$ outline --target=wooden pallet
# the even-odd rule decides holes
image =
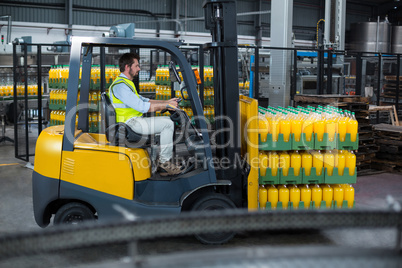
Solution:
[[[385,76],[385,80],[390,81],[395,81],[396,83],[397,77],[395,76]],[[399,76],[399,80],[402,81],[402,76]]]
[[[319,104],[327,104],[334,105],[338,103],[355,103],[359,102],[364,103],[368,103],[370,98],[366,97],[359,96],[339,95],[316,95],[303,94],[299,95],[295,95],[293,100],[297,103],[301,103],[299,105],[302,103]]]
[[[369,110],[369,112],[386,111],[388,111],[390,116],[391,120],[393,126],[399,126],[399,120],[398,115],[396,109],[394,105],[386,106],[380,106],[370,105]]]
[[[376,154],[376,158],[372,160],[372,167],[374,168],[383,170],[389,172],[402,171],[402,126],[395,126],[387,124],[379,124],[377,125],[373,125],[374,135],[376,144],[379,146],[379,150]]]

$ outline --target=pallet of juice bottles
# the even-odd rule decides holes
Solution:
[[[67,89],[69,73],[69,65],[55,65],[50,68],[49,73],[49,88],[58,89]],[[118,67],[113,65],[105,65],[105,87],[107,88],[111,85],[114,80],[120,73]],[[93,65],[91,69],[91,73],[90,88],[92,90],[100,90],[100,65]],[[81,76],[82,69],[80,69],[80,78]]]
[[[316,110],[301,108],[274,108],[268,109],[260,107],[259,122],[259,148],[260,152],[259,161],[260,209],[273,209],[280,208],[284,209],[307,208],[341,208],[354,206],[354,190],[350,184],[355,183],[357,174],[356,165],[356,157],[352,150],[358,149],[357,121],[354,119],[353,114],[349,114],[334,107],[320,108]],[[293,199],[289,197],[291,193],[288,187],[295,188]],[[270,188],[272,193],[270,198],[266,187]],[[340,199],[340,192],[344,193],[344,198]],[[348,128],[348,121],[356,121],[351,123]],[[298,184],[302,189],[296,189]],[[265,201],[266,193],[269,198]],[[306,193],[301,192],[304,188]]]
[[[50,92],[49,109],[52,110],[65,110],[67,97],[67,89],[52,89]],[[91,90],[89,95],[88,106],[89,111],[92,112],[99,111],[100,109],[100,90]],[[79,99],[76,100],[79,101]]]
[[[259,210],[287,210],[310,209],[350,209],[355,206],[354,195],[354,188],[349,184],[317,185],[311,185],[272,185],[268,186],[266,185],[260,186],[258,192],[259,198]]]
[[[169,66],[167,65],[158,65],[157,70],[156,68],[155,84],[158,85],[171,85],[171,82],[169,72]]]
[[[297,173],[294,168],[290,167],[286,172],[283,168],[273,169],[275,168],[266,168],[265,174],[261,174],[261,168],[259,172],[259,205],[260,209],[295,209],[300,208],[304,209],[315,208],[317,209],[322,208],[334,209],[341,208],[354,208],[354,189],[351,184],[356,182],[357,169],[343,168],[343,175],[337,167],[333,168],[330,175],[328,168],[322,168],[318,174],[316,167],[311,167],[307,174],[306,168],[300,168]]]
[[[311,149],[322,150],[334,149],[357,150],[359,144],[358,125],[357,121],[354,117],[354,113],[333,107],[330,106],[326,108],[319,106],[316,110],[314,107],[304,108],[303,107],[295,108],[291,107],[287,108],[275,108],[271,107],[270,109],[259,107],[259,150],[273,150],[277,151],[286,150],[307,150]]]

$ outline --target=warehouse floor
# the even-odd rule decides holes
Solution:
[[[32,207],[31,178],[32,174],[32,165],[14,157],[14,143],[6,142],[0,142],[0,236],[7,234],[14,234],[42,230],[35,224]],[[355,247],[391,249],[395,247],[396,237],[395,229],[357,230],[327,230],[316,233],[286,233],[268,232],[263,234],[249,233],[237,235],[229,244],[223,247],[244,246],[249,247],[261,245],[287,246],[300,245],[343,245]],[[386,198],[389,194],[402,203],[402,174],[380,173],[375,175],[359,176],[355,188],[356,209],[371,210],[388,210]],[[127,247],[118,245],[92,251],[88,249],[81,251],[71,251],[65,254],[61,253],[50,255],[37,259],[37,265],[31,263],[30,267],[63,267],[67,263],[73,266],[92,261],[97,262],[102,260],[117,259],[123,261],[127,253]],[[202,245],[192,237],[165,239],[161,241],[144,241],[139,246],[139,251],[144,254],[159,253],[165,253],[173,250],[180,251],[204,249],[211,249],[211,247]],[[16,264],[6,262],[4,266],[0,262],[0,267],[10,267]],[[6,135],[12,137],[12,131],[8,129]],[[29,160],[34,163],[34,156]]]

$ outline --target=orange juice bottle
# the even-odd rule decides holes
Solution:
[[[326,208],[331,208],[332,204],[333,196],[333,190],[331,186],[330,185],[326,185],[322,187],[323,195],[323,202],[324,200],[326,204]]]
[[[310,176],[311,174],[311,170],[313,163],[313,156],[309,153],[306,151],[301,154],[301,159],[302,167],[306,176]]]
[[[161,82],[161,70],[159,65],[158,68],[156,70],[156,74],[155,78],[157,83]]]
[[[290,141],[289,140],[291,129],[291,123],[286,113],[281,117],[281,119],[279,122],[279,133],[283,134],[283,140],[286,142]]]
[[[298,185],[293,185],[289,190],[289,201],[293,203],[292,204],[294,209],[298,209],[301,196],[300,189],[296,186]]]
[[[63,104],[66,105],[67,99],[67,90],[64,90],[63,99]]]
[[[302,123],[303,123],[300,117],[296,115],[298,114],[296,112],[291,120],[291,133],[294,135],[295,141],[299,142],[300,141],[300,137],[302,132]]]
[[[88,121],[90,130],[91,129],[93,128],[93,120],[92,113],[89,113],[88,116]]]
[[[313,155],[313,167],[317,168],[316,169],[316,175],[318,176],[322,175],[323,161],[323,156],[320,150],[317,150]]]
[[[354,142],[356,141],[358,129],[358,123],[355,117],[355,114],[356,113],[352,112],[351,117],[347,123],[347,133],[350,133],[351,141]]]
[[[353,208],[354,202],[354,196],[355,192],[353,186],[349,184],[344,184],[343,186],[342,184],[344,191],[344,200],[346,200],[348,204],[348,208]]]
[[[63,89],[59,89],[58,91],[57,89],[57,104],[62,105],[63,103],[63,91],[64,91]]]
[[[282,168],[282,173],[284,176],[288,176],[290,164],[290,158],[289,154],[286,151],[279,154],[279,168]]]
[[[322,190],[318,184],[317,184],[313,186],[311,190],[312,192],[312,196],[311,198],[315,205],[315,208],[320,208],[321,203],[322,199]]]
[[[275,152],[269,152],[269,156],[268,165],[270,169],[271,167],[272,176],[277,176],[278,171],[279,157],[277,153]]]
[[[259,157],[260,155],[259,162],[260,172],[260,176],[266,176],[266,172],[268,165],[268,157],[266,153],[262,152],[260,152]]]
[[[54,125],[59,125],[60,124],[59,119],[59,112],[57,109],[54,113]]]
[[[52,105],[54,100],[54,90],[50,90],[49,95],[49,104]]]
[[[53,124],[54,116],[54,111],[51,111],[50,114],[50,126],[54,125]]]
[[[258,131],[260,135],[261,140],[262,142],[266,142],[267,138],[267,135],[269,131],[269,123],[265,116],[263,115],[259,115],[258,118],[259,127]]]
[[[343,176],[344,172],[346,158],[343,150],[339,150],[337,156],[337,162],[336,166],[338,169],[338,175]]]
[[[339,208],[343,207],[342,206],[344,195],[343,189],[341,185],[340,184],[337,184],[333,185],[333,200],[336,201],[336,206]]]
[[[8,85],[6,90],[7,96],[13,96],[14,94],[14,89],[13,85]]]
[[[324,154],[324,168],[326,168],[327,172],[328,175],[331,176],[333,175],[333,171],[335,164],[335,158],[333,153],[331,152],[333,151],[326,151]]]
[[[268,123],[268,133],[271,134],[272,134],[272,128],[271,130],[272,124],[272,116],[273,116],[270,112],[266,112],[264,116]],[[272,137],[273,139],[273,136]]]
[[[314,120],[312,116],[307,113],[305,113],[306,117],[302,124],[302,133],[304,133],[306,138],[306,141],[311,141],[314,129],[313,127],[314,125]]]
[[[349,175],[352,176],[355,174],[356,162],[356,157],[353,151],[347,152],[346,150],[345,155],[345,167],[349,168]]]
[[[328,140],[330,141],[334,141],[336,130],[336,124],[335,119],[329,118],[325,120],[325,133],[328,133]]]
[[[318,141],[323,141],[323,138],[325,130],[325,121],[321,118],[321,114],[320,116],[319,114],[317,120],[316,120],[313,125],[315,135],[316,134]]]
[[[271,207],[274,211],[277,207],[277,205],[279,198],[279,192],[275,185],[271,185],[268,190],[268,202],[272,203],[271,204]]]
[[[273,111],[272,115],[270,127],[271,132],[273,141],[278,141],[279,127],[279,116],[274,112]]]
[[[268,192],[264,185],[260,185],[258,193],[259,195],[259,201],[260,209],[264,209],[266,208],[266,204],[268,199]]]
[[[62,113],[62,123],[64,126],[65,123],[66,113],[64,110]]]
[[[95,112],[91,113],[91,114],[93,125],[96,129],[98,126],[98,113],[96,112]]]
[[[301,167],[301,156],[297,150],[293,152],[292,152],[290,156],[290,165],[293,169],[294,170],[294,174],[295,176],[299,176]]]
[[[98,103],[97,97],[97,93],[95,90],[91,92],[91,101],[92,105],[97,105]]]
[[[279,190],[279,202],[282,202],[282,208],[287,210],[288,206],[290,195],[289,189],[285,186],[287,185],[283,185]]]
[[[304,203],[304,208],[307,209],[311,206],[310,205],[312,194],[311,190],[307,184],[301,188],[301,201],[305,202]]]
[[[346,135],[347,131],[347,118],[343,116],[340,116],[338,119],[338,129],[339,137],[340,141],[344,142],[345,140]]]

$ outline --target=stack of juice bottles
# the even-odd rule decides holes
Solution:
[[[306,108],[300,107],[295,108],[293,107],[284,108],[280,107],[276,108],[272,107],[264,108],[259,106],[259,126],[260,146],[266,142],[270,143],[274,142],[285,147],[284,149],[294,149],[300,146],[300,149],[330,149],[342,147],[356,150],[358,147],[358,123],[353,112],[330,106],[325,107],[319,106],[316,108],[309,106]]]
[[[208,86],[210,87],[204,87],[204,105],[213,106],[214,104],[214,87],[212,86]]]
[[[14,91],[13,86],[12,84],[7,84],[0,86],[0,96],[4,97],[13,96]]]
[[[155,99],[158,100],[167,100],[171,98],[171,86],[163,85],[156,85],[155,88]]]
[[[156,94],[156,86],[155,81],[141,81],[139,84],[139,91],[140,93],[145,92],[155,92]]]
[[[207,87],[212,87],[213,85],[213,79],[214,71],[212,66],[204,66],[204,86]]]
[[[207,120],[211,123],[214,121],[214,116],[215,118],[214,111],[215,113],[214,109],[214,106],[204,106],[204,115]]]
[[[244,81],[246,82],[239,82],[239,89],[244,90],[249,90],[250,82],[248,81]]]
[[[65,121],[65,111],[59,110],[52,110],[50,114],[50,126],[59,125],[64,125]]]
[[[69,73],[69,66],[67,65],[53,65],[55,66],[51,66],[51,68],[49,71],[49,87],[52,88],[67,88],[68,79]]]
[[[88,114],[89,130],[90,132],[95,133],[99,132],[100,120],[101,120],[99,112],[91,112]]]
[[[66,89],[68,81],[69,73],[69,65],[55,65],[50,67],[49,74],[49,87],[55,89]],[[120,73],[118,66],[110,65],[105,65],[105,75],[106,87],[109,87],[114,80]],[[100,65],[93,65],[91,68],[91,73],[90,88],[95,90],[100,89]],[[79,73],[79,79],[81,79],[82,73],[82,66]]]
[[[274,209],[279,203],[281,208],[287,208],[290,201],[293,208],[299,208],[299,202],[303,200],[303,207],[328,208],[353,207],[353,187],[349,184],[356,183],[356,156],[351,148],[358,144],[357,123],[353,113],[329,106],[314,108],[310,106],[306,108],[300,107],[276,108],[270,107],[266,109],[260,107],[259,120],[260,152],[259,161],[260,207],[265,208],[265,204]],[[292,188],[295,193],[299,198],[291,198]],[[342,187],[344,195],[341,200],[339,192]],[[267,200],[265,203],[265,194],[267,194]],[[333,193],[329,199],[329,192]],[[323,147],[324,141],[328,141]],[[344,143],[347,139],[349,143]]]
[[[193,116],[193,112],[191,108],[189,107],[184,107],[181,109],[185,111],[183,112],[187,112],[186,113],[191,120]]]
[[[49,103],[50,109],[55,110],[62,109],[64,106],[65,108],[67,97],[67,90],[65,89],[51,89],[49,93],[50,102]]]
[[[260,209],[273,209],[271,210],[280,209],[291,209],[295,210],[300,209],[329,209],[352,208],[354,207],[354,188],[349,184],[290,184],[286,185],[259,185],[258,196]]]
[[[7,84],[5,85],[0,85],[0,97],[10,97],[14,96],[14,86],[11,84]],[[29,85],[28,83],[27,94],[29,96],[37,96],[38,94],[38,86],[39,85],[30,83]],[[17,96],[25,96],[25,85],[23,84],[17,84]],[[41,87],[42,95],[43,93],[43,87]]]
[[[171,81],[170,82],[169,70],[168,65],[158,65],[158,68],[156,69],[155,84],[158,85],[170,85]]]
[[[65,121],[65,114],[67,95],[67,87],[69,71],[68,65],[60,65],[58,66],[52,66],[49,72],[49,85],[51,89],[49,93],[50,99],[49,107],[51,110],[50,125],[63,125]],[[98,132],[100,119],[99,120],[100,88],[100,66],[94,65],[91,68],[90,93],[89,91],[88,105],[89,111],[88,115],[89,123],[89,132]],[[106,65],[105,72],[106,86],[107,88],[120,73],[118,67],[111,65]],[[80,96],[80,91],[78,91],[77,104],[79,104]],[[82,66],[80,69],[80,74],[79,78],[81,79],[82,71]]]

